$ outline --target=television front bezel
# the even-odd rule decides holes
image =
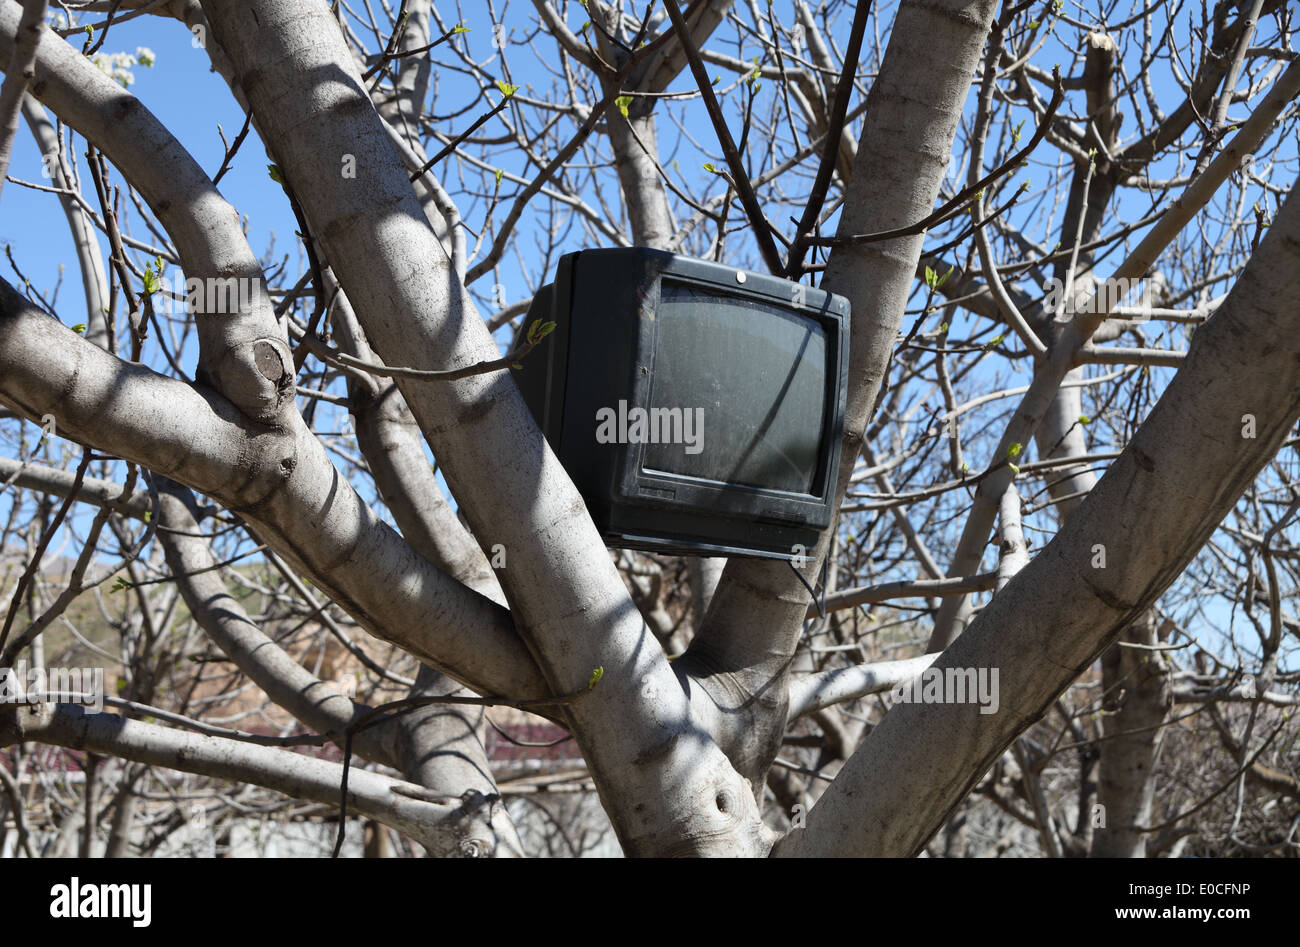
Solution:
[[[646,287],[636,319],[637,343],[630,386],[626,394],[629,410],[634,406],[648,410],[655,373],[659,320],[645,315],[658,312],[664,280],[707,290],[719,296],[740,298],[768,304],[799,318],[811,320],[822,327],[827,349],[824,383],[825,408],[812,489],[803,492],[753,485],[706,480],[646,467],[645,456],[651,445],[643,442],[623,446],[613,485],[618,502],[653,509],[709,510],[711,514],[741,520],[757,520],[819,531],[830,526],[832,498],[837,477],[847,393],[848,363],[847,353],[848,300],[820,289],[725,265],[657,251],[648,251],[655,263],[653,285]],[[615,251],[586,251],[578,264],[598,262],[601,254]],[[569,312],[571,320],[578,303],[571,295]],[[800,290],[803,302],[795,304],[794,287]],[[707,446],[709,419],[705,416],[704,442]],[[659,491],[673,490],[673,499],[665,499]],[[635,369],[646,364],[648,373]]]
[[[581,494],[607,545],[681,555],[737,555],[788,559],[806,554],[832,522],[847,396],[850,311],[847,300],[817,288],[758,273],[647,248],[628,247],[578,251],[563,256],[557,263],[555,281],[539,289],[519,336],[538,318],[558,323],[542,349],[529,355],[515,376],[541,428]],[[657,326],[656,313],[664,278],[698,286],[716,294],[767,303],[822,325],[826,342],[825,410],[813,490],[806,493],[700,479],[644,467],[647,444],[597,443],[596,410],[616,407],[620,399],[649,410]]]

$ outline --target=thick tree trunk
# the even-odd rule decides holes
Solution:
[[[1159,650],[1152,650],[1159,645],[1155,615],[1149,610],[1140,621],[1133,623],[1103,655],[1103,735],[1098,776],[1098,801],[1102,807],[1094,823],[1091,851],[1093,857],[1145,857],[1148,834],[1142,830],[1149,825],[1155,785],[1155,766],[1163,737],[1163,728],[1173,703],[1168,664]]]
[[[607,127],[634,243],[639,246],[665,248],[675,234],[665,190],[657,165],[658,151],[655,118],[650,106],[634,105],[625,119],[616,109],[607,113]]]

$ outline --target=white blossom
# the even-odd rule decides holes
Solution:
[[[129,87],[134,81],[134,75],[131,71],[135,66],[152,67],[157,59],[154,53],[149,47],[138,47],[134,54],[125,52],[111,53],[97,52],[90,57],[91,62],[124,87]]]

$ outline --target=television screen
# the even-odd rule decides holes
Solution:
[[[688,476],[707,481],[810,494],[818,466],[826,406],[826,337],[822,324],[767,301],[728,295],[664,278],[655,315],[656,329],[650,410],[682,412],[682,436],[672,443],[647,444],[642,469]]]

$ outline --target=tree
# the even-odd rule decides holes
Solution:
[[[1300,328],[1300,205],[1288,198],[1299,78],[1285,3],[1220,4],[1190,31],[1168,3],[1150,2],[1122,20],[1105,4],[1077,19],[1060,4],[949,0],[877,9],[870,3],[584,2],[579,13],[534,0],[530,16],[470,25],[427,2],[406,0],[380,24],[347,7],[296,0],[93,4],[85,50],[68,43],[85,22],[45,27],[45,3],[0,1],[6,143],[22,109],[75,237],[87,311],[80,333],[53,318],[62,307],[30,285],[0,287],[0,391],[19,452],[0,474],[32,500],[10,500],[4,540],[26,533],[0,642],[0,665],[46,666],[49,629],[95,584],[117,574],[131,607],[105,613],[122,659],[123,691],[96,715],[63,701],[0,709],[2,743],[20,747],[4,780],[21,845],[32,846],[17,778],[36,745],[84,751],[83,852],[109,812],[108,853],[139,851],[139,786],[163,768],[344,808],[441,854],[514,854],[536,848],[503,798],[481,735],[488,705],[537,713],[571,735],[622,851],[630,855],[916,855],[940,832],[955,852],[981,798],[1035,835],[1044,854],[1139,854],[1186,845],[1192,818],[1236,797],[1223,844],[1294,851],[1296,783],[1285,708],[1294,706],[1294,543]],[[803,565],[740,558],[708,565],[608,551],[510,379],[511,334],[528,304],[504,298],[500,264],[514,254],[536,290],[562,247],[622,241],[754,264],[837,291],[852,303],[851,383],[838,482],[841,518]],[[257,256],[218,183],[253,147],[242,131],[211,178],[171,131],[91,57],[138,13],[182,20],[225,80],[270,159],[271,192],[292,209],[306,264]],[[1210,716],[1227,769],[1157,815],[1151,802],[1180,699]],[[1242,609],[1259,630],[1256,648],[1201,641],[1170,596],[1186,596],[1202,620],[1216,597]],[[992,680],[991,701],[897,699],[923,670],[922,681]],[[307,666],[298,633],[339,642],[363,683]],[[855,608],[919,595],[927,608],[874,630]],[[41,574],[59,530],[83,533],[65,583]],[[81,447],[75,470],[21,438],[27,422]],[[1277,816],[1241,820],[1247,784],[1284,802]],[[511,61],[532,48],[553,87],[516,82]],[[186,276],[185,312],[156,303],[169,267]],[[1066,734],[1079,752],[1078,774],[1047,778]],[[44,831],[78,834],[65,805],[47,798]],[[80,167],[46,108],[90,146]],[[544,812],[572,852],[578,815]],[[251,712],[271,714],[275,735],[230,726]],[[1225,570],[1231,579],[1188,593],[1197,568]],[[488,25],[494,54],[476,61],[467,37]],[[184,819],[148,815],[153,846]],[[1044,48],[1075,56],[1058,74],[1039,66]],[[664,153],[712,159],[688,175]],[[1183,644],[1196,645],[1196,669],[1173,670]],[[253,551],[267,569],[241,572],[231,561]],[[191,672],[192,658],[222,667],[218,681]],[[440,96],[441,81],[472,91],[453,105]],[[981,571],[996,521],[998,563]],[[664,118],[675,124],[671,153],[660,148]]]

